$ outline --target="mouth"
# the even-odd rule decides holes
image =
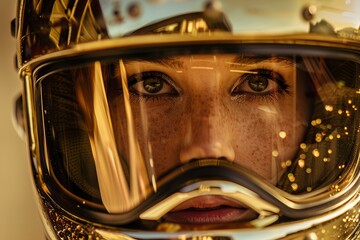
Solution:
[[[209,195],[205,195],[207,196],[202,196],[186,201],[175,208],[164,216],[164,220],[170,222],[182,224],[213,224],[228,223],[244,221],[255,219],[256,215],[254,211],[248,208],[240,203],[230,199],[221,196]]]

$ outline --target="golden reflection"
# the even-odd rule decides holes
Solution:
[[[331,105],[325,105],[325,110],[329,112],[332,112],[333,110],[333,106]]]
[[[300,168],[304,168],[305,166],[305,161],[302,159],[301,158],[298,162],[298,164]]]
[[[279,134],[280,138],[285,139],[287,135],[285,131],[280,131]]]
[[[314,149],[312,152],[312,153],[315,157],[319,157],[320,155],[320,151],[318,149]]]
[[[304,150],[308,147],[307,146],[305,143],[301,143],[300,146],[301,149]]]
[[[293,191],[297,191],[298,188],[298,184],[296,183],[292,183],[291,186],[293,190]]]
[[[285,164],[286,164],[287,168],[288,167],[292,165],[292,161],[291,160],[287,160]]]
[[[290,182],[294,182],[295,181],[295,177],[293,173],[289,173],[288,176],[288,178]]]
[[[278,157],[279,156],[279,152],[277,150],[273,150],[275,151],[272,151],[272,156],[274,157]]]

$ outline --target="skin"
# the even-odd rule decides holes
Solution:
[[[141,140],[147,138],[151,145],[152,157],[154,161],[156,176],[160,176],[171,168],[195,159],[212,158],[220,158],[235,162],[245,167],[269,181],[275,183],[281,173],[281,162],[292,159],[302,139],[309,117],[309,107],[305,97],[305,90],[296,81],[295,63],[291,59],[279,58],[266,58],[242,57],[234,55],[195,55],[157,61],[130,61],[125,63],[129,84],[130,99],[138,134],[145,136],[139,138],[143,146],[149,145]],[[112,98],[112,107],[114,114],[114,122],[122,122],[119,126],[125,126],[123,103],[123,96],[114,92]],[[266,82],[267,86],[260,90],[248,85],[255,75],[260,75],[261,80]],[[164,81],[162,87],[153,88],[154,93],[148,91],[149,83],[143,79],[156,78],[155,82]],[[123,134],[125,130],[120,127],[115,129],[120,137],[119,142],[125,143],[127,137]],[[139,77],[138,73],[145,73],[151,77]],[[140,80],[134,83],[134,76],[138,76]],[[261,73],[255,74],[259,69],[263,69]],[[286,133],[286,137],[280,134]]]
[[[293,158],[299,147],[306,129],[310,111],[304,84],[296,79],[302,76],[296,72],[296,64],[292,59],[281,57],[263,57],[228,55],[196,55],[154,60],[139,60],[125,61],[125,66],[132,113],[136,133],[145,159],[153,159],[155,177],[158,178],[171,169],[195,159],[215,158],[228,160],[243,166],[266,180],[275,184],[283,172],[282,163]],[[186,201],[164,217],[167,221],[190,224],[220,223],[242,221],[253,219],[257,216],[253,211],[240,203],[235,203],[231,200],[209,195]],[[124,107],[124,97],[119,68],[115,68],[116,81],[110,81],[109,86],[110,106],[114,127],[117,143],[123,157],[129,156],[127,130],[128,124]]]

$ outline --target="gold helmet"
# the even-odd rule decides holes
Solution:
[[[23,117],[19,117],[27,136],[31,166],[43,220],[49,238],[61,239],[360,239],[359,219],[360,211],[359,123],[360,89],[360,0],[271,1],[261,0],[246,1],[224,0],[19,0],[13,31],[17,41],[17,64],[23,85],[22,106]]]

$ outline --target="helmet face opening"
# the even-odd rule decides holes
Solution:
[[[45,218],[49,219],[56,235],[60,237],[57,224],[63,221],[89,229],[92,236],[107,239],[126,237],[158,239],[204,236],[206,231],[210,236],[259,239],[269,234],[274,238],[303,233],[314,227],[316,234],[323,232],[320,226],[329,227],[331,222],[338,223],[347,216],[353,220],[338,238],[356,234],[357,209],[359,202],[359,91],[360,73],[358,19],[352,15],[341,18],[347,10],[356,15],[358,2],[337,5],[333,3],[306,5],[302,1],[278,2],[237,3],[233,1],[142,1],[133,4],[128,1],[92,1],[37,3],[23,0],[20,12],[18,34],[20,74],[25,83],[24,101],[35,182],[40,194]],[[33,23],[24,22],[30,16],[39,16]],[[161,6],[158,16],[151,12],[153,8]]]
[[[358,122],[358,92],[359,64],[356,56],[352,54],[343,54],[324,48],[315,55],[308,46],[299,51],[291,47],[270,48],[263,47],[262,54],[251,46],[233,47],[218,45],[208,49],[208,55],[203,50],[190,53],[191,47],[186,46],[186,54],[181,54],[185,49],[168,50],[161,56],[157,53],[115,55],[101,58],[89,56],[79,64],[68,64],[71,60],[55,62],[38,68],[35,72],[35,90],[38,104],[39,129],[44,130],[43,146],[45,154],[44,162],[50,189],[54,196],[65,191],[65,198],[73,199],[84,208],[116,216],[113,223],[126,224],[140,218],[149,207],[173,197],[176,192],[187,192],[186,187],[198,182],[215,180],[231,186],[230,181],[240,186],[234,192],[241,192],[244,185],[257,196],[263,196],[270,205],[276,206],[275,215],[285,208],[283,215],[296,218],[300,216],[287,201],[297,202],[305,212],[307,199],[311,198],[314,192],[324,192],[323,199],[318,205],[327,204],[328,194],[337,194],[334,188],[349,173],[356,162]],[[241,204],[242,199],[226,193],[226,187],[219,187],[211,181],[208,194],[195,187],[199,193],[178,201],[179,206],[167,208],[154,220],[196,224],[255,220],[262,212],[252,205],[250,199]],[[227,211],[235,217],[211,218],[200,212],[211,208],[215,215]],[[199,202],[209,197],[214,203],[202,206]],[[250,212],[242,217],[239,209]],[[227,49],[223,54],[220,49]],[[172,180],[178,183],[171,185]]]

